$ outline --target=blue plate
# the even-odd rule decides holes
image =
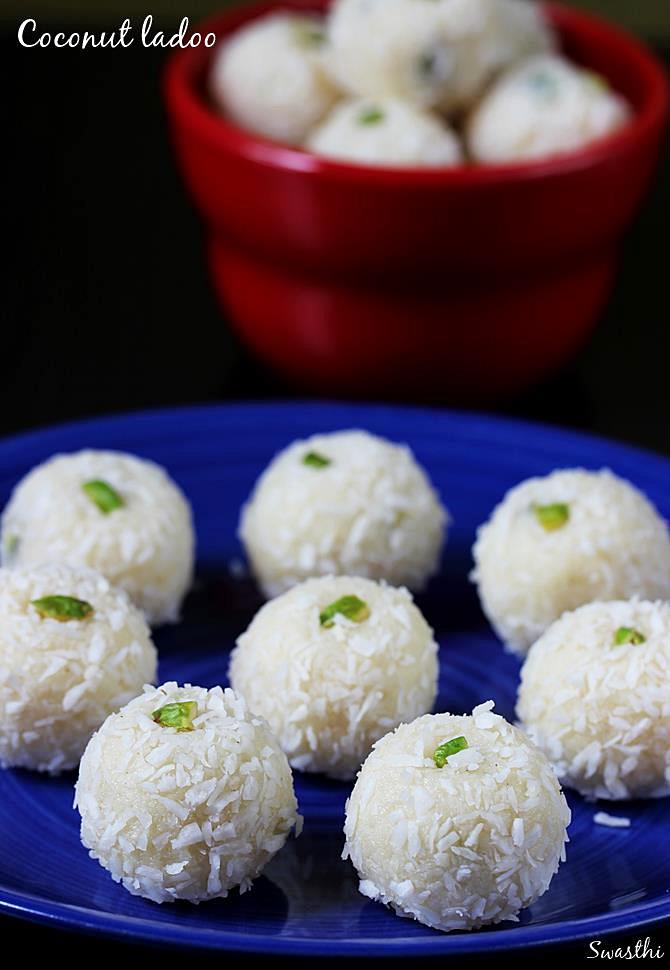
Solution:
[[[251,582],[236,579],[230,565],[241,553],[235,533],[240,506],[271,456],[294,437],[356,426],[409,443],[441,492],[454,520],[442,572],[419,603],[438,633],[442,649],[439,709],[464,713],[483,700],[495,698],[498,712],[513,718],[519,664],[502,650],[484,621],[467,578],[474,532],[506,489],[530,475],[543,474],[559,466],[609,467],[639,485],[670,518],[670,462],[646,453],[566,431],[471,415],[370,406],[314,404],[256,404],[182,409],[95,420],[27,434],[0,443],[0,505],[22,474],[53,453],[88,447],[123,449],[165,464],[193,502],[199,547],[197,587],[188,600],[182,625],[158,631],[160,678],[209,685],[225,682],[229,649],[260,603]],[[128,895],[87,855],[78,838],[78,817],[72,809],[73,775],[52,779],[18,771],[0,772],[0,910],[29,919],[133,939],[225,949],[299,954],[418,955],[493,951],[537,944],[600,938],[608,932],[636,929],[670,917],[670,854],[665,850],[670,822],[670,800],[609,806],[612,812],[632,817],[631,829],[607,829],[593,824],[594,807],[570,795],[574,818],[567,860],[544,897],[522,915],[520,924],[504,924],[480,932],[445,935],[399,917],[358,894],[356,877],[349,863],[341,861],[343,809],[349,786],[308,776],[296,778],[298,798],[306,820],[303,836],[287,845],[247,894],[194,907],[183,904],[159,906]]]

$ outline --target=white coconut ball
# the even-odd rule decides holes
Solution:
[[[423,107],[433,107],[449,113],[458,110],[470,103],[493,74],[523,56],[549,49],[552,44],[552,34],[539,9],[525,0],[335,0],[329,20],[328,43],[324,56],[329,71],[343,89],[362,97],[390,97],[403,99]]]
[[[437,691],[437,647],[432,632],[406,589],[397,589],[365,579],[346,577],[326,577],[307,581],[265,605],[239,640],[231,658],[229,674],[232,687],[244,697],[252,710],[266,718],[294,768],[312,772],[322,772],[336,778],[352,778],[375,742],[392,728],[432,709]]]
[[[391,165],[444,167],[456,165],[462,161],[463,156],[458,136],[439,118],[398,99],[380,99],[375,101],[356,99],[338,104],[321,124],[308,137],[305,147],[320,155],[340,160],[376,165]]]
[[[523,666],[517,712],[529,733],[550,758],[563,782],[588,798],[621,799],[640,797],[657,797],[670,794],[670,604],[634,600],[589,604],[561,617],[532,647]]]
[[[437,569],[445,535],[447,515],[425,473],[408,448],[362,431],[345,431],[298,440],[277,455],[260,477],[241,517],[240,534],[255,574],[268,597],[275,596],[304,579],[321,575],[354,575],[387,580],[390,584],[420,590]]]
[[[121,590],[113,588],[105,578],[87,569],[51,564],[28,569],[0,570],[0,766],[28,768],[53,773],[76,767],[91,735],[111,712],[119,708],[156,677],[157,657],[144,617]]]
[[[670,537],[666,523],[645,496],[632,485],[606,470],[595,472],[577,469],[557,471],[546,477],[529,479],[512,489],[494,511],[489,521],[479,529],[473,552],[476,567],[472,577],[478,585],[482,608],[500,637],[511,651],[523,656],[534,641],[566,611],[596,600],[613,600],[637,595],[651,599],[670,599]]]
[[[243,700],[230,689],[205,689],[171,682],[146,691],[108,719],[89,742],[81,763],[75,801],[81,815],[81,840],[94,858],[133,895],[141,895],[158,903],[185,900],[195,903],[222,896],[238,885],[243,893],[284,844],[292,828],[301,826],[289,765],[265,721],[249,712]]]
[[[604,79],[592,72],[579,68],[558,55],[544,55],[532,58],[515,67],[502,77],[485,96],[470,118],[467,127],[467,140],[470,155],[479,162],[500,162],[542,158],[578,149],[620,128],[631,118],[631,110],[624,98],[613,91]]]
[[[111,582],[125,590],[153,624],[178,620],[181,603],[193,579],[194,539],[190,507],[184,495],[161,467],[147,460],[118,452],[87,450],[78,453],[59,455],[34,468],[16,487],[2,518],[3,564],[10,567],[31,565],[52,561],[89,566],[106,576]]]
[[[492,701],[475,708],[471,715],[429,714],[401,727],[378,742],[362,767],[346,808],[344,859],[349,856],[359,875],[361,894],[391,905],[399,915],[409,917],[439,930],[464,930],[513,919],[546,891],[563,857],[570,812],[555,775],[546,757],[524,734],[492,711]],[[447,742],[464,738],[468,746],[449,756],[441,768],[436,766],[435,751]]]
[[[302,142],[310,128],[322,118],[337,98],[338,92],[324,71],[321,60],[322,47],[325,40],[325,24],[321,17],[280,13],[256,19],[239,30],[228,40],[223,42],[214,58],[209,84],[210,93],[216,105],[242,127],[270,138],[294,144]]]

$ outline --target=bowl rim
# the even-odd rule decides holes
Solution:
[[[425,167],[368,165],[325,158],[298,147],[277,142],[245,130],[216,112],[194,89],[191,75],[211,59],[218,45],[179,48],[169,57],[164,68],[163,89],[169,112],[218,150],[267,168],[337,181],[396,185],[457,187],[461,190],[494,183],[514,183],[567,175],[590,169],[625,154],[643,140],[662,130],[670,114],[670,86],[664,66],[646,43],[607,19],[556,2],[542,2],[543,7],[560,33],[566,26],[589,37],[596,43],[609,42],[619,56],[627,58],[634,63],[648,90],[646,101],[629,122],[620,129],[586,146],[545,159],[476,165],[461,164],[450,167]],[[319,12],[324,0],[257,0],[243,5],[239,3],[194,25],[189,33],[215,33],[217,38],[251,21],[274,11]]]

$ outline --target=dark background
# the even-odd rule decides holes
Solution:
[[[3,99],[5,145],[12,171],[5,185],[3,228],[7,248],[2,306],[4,348],[0,400],[0,434],[84,415],[186,402],[255,397],[294,397],[300,395],[253,361],[228,329],[214,301],[201,257],[200,227],[184,193],[170,155],[159,85],[164,52],[133,46],[124,51],[31,49],[17,47],[16,21],[6,22],[2,37]],[[557,377],[519,399],[500,402],[497,410],[589,429],[670,453],[670,330],[668,326],[668,216],[670,212],[670,157],[667,153],[652,195],[627,241],[616,289],[601,325],[579,359]],[[670,59],[670,41],[661,50]]]
[[[213,300],[200,254],[200,228],[185,196],[170,155],[158,84],[164,53],[133,46],[126,51],[26,50],[16,44],[17,16],[0,19],[3,153],[11,168],[5,180],[2,227],[6,245],[1,305],[3,345],[0,391],[0,434],[97,413],[200,401],[301,396],[250,358],[229,330]],[[670,454],[670,335],[668,307],[668,217],[670,213],[670,155],[667,150],[659,179],[627,242],[616,289],[599,328],[578,360],[552,379],[513,400],[500,402],[497,411],[591,430]],[[0,924],[6,949],[14,942],[52,951],[54,955],[93,955],[95,942],[3,919]],[[670,63],[670,43],[663,40],[661,3],[637,4],[662,56]],[[142,949],[105,944],[104,956],[142,956]],[[562,957],[584,960],[587,946],[563,949]],[[63,29],[61,17],[43,15],[39,26]],[[71,26],[102,28],[106,24],[79,23],[70,9]],[[652,933],[657,944],[668,937],[659,929]],[[623,945],[644,933],[615,938]],[[110,16],[107,27],[117,26],[120,16]],[[536,951],[526,954],[525,962],[538,960]],[[23,17],[36,15],[27,5]]]

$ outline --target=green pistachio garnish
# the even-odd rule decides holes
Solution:
[[[469,747],[467,740],[464,736],[459,736],[440,745],[435,751],[433,757],[435,764],[438,768],[443,768],[447,762],[448,758],[456,753]]]
[[[300,46],[308,48],[313,48],[322,46],[326,40],[326,32],[318,26],[318,24],[308,19],[301,19],[295,21],[294,27],[296,40]]]
[[[83,490],[89,498],[98,508],[104,514],[108,514],[124,505],[123,500],[117,491],[105,481],[99,480],[92,480],[82,485]]]
[[[640,632],[633,628],[623,626],[618,628],[614,636],[614,643],[617,645],[631,644],[636,645],[640,645],[646,641],[646,637]]]
[[[430,80],[434,73],[437,62],[437,57],[435,53],[431,51],[426,51],[419,56],[417,63],[417,70],[421,79],[426,80]]]
[[[381,122],[385,119],[385,114],[380,108],[373,106],[363,109],[359,114],[357,120],[359,125],[366,126],[370,126],[375,125]]]
[[[94,611],[90,603],[74,597],[59,595],[51,595],[30,602],[41,617],[54,619],[60,622],[67,622],[73,620],[83,620],[90,616]]]
[[[529,87],[538,95],[547,100],[552,100],[557,96],[559,85],[556,77],[547,71],[538,70],[529,75],[528,80]]]
[[[178,732],[192,731],[193,727],[192,722],[197,713],[197,702],[193,701],[185,701],[183,702],[175,702],[167,704],[152,713],[152,717],[153,721],[162,726],[175,728]]]
[[[568,504],[562,503],[555,503],[546,505],[533,505],[533,511],[539,523],[545,530],[550,532],[559,530],[568,522],[570,515],[570,508]]]
[[[585,70],[581,72],[585,81],[600,92],[605,92],[610,90],[610,85],[606,78],[605,78],[600,74],[591,70]]]
[[[332,463],[330,459],[313,450],[303,456],[303,464],[309,467],[320,469],[327,467]]]
[[[18,548],[20,540],[18,535],[14,534],[12,535],[7,535],[4,541],[3,550],[3,557],[6,563],[12,560]]]
[[[329,605],[322,610],[319,617],[321,626],[325,628],[330,628],[334,626],[334,617],[339,614],[354,622],[359,623],[367,619],[370,615],[370,611],[368,605],[355,595],[345,595]]]

